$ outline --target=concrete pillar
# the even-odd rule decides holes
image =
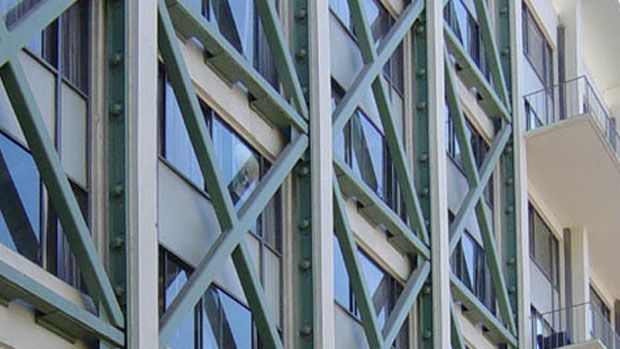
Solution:
[[[128,169],[128,215],[130,231],[128,245],[129,249],[128,270],[128,348],[158,348],[158,330],[159,326],[158,305],[158,248],[157,219],[157,152],[158,146],[157,121],[157,73],[158,69],[157,52],[157,0],[136,0],[127,2],[127,39],[126,48],[128,79],[127,96],[128,106],[128,132],[127,145],[129,154]]]
[[[515,170],[515,201],[517,236],[517,255],[518,299],[518,309],[513,309],[518,321],[518,327],[519,347],[526,348],[531,346],[531,328],[530,315],[531,299],[529,277],[530,260],[529,249],[528,190],[526,147],[524,135],[527,126],[525,120],[524,102],[520,93],[513,93],[512,97],[513,113],[513,136],[515,160],[514,166]],[[513,1],[510,10],[512,15],[510,33],[511,31],[511,47],[516,48],[511,51],[511,61],[512,91],[522,91],[522,81],[520,73],[523,71],[524,59],[522,52],[523,43],[522,30],[522,1]]]
[[[431,266],[432,270],[433,336],[433,348],[447,348],[451,347],[450,315],[451,307],[449,253],[449,232],[447,194],[447,161],[445,145],[445,125],[443,116],[445,91],[444,76],[444,42],[443,29],[444,25],[443,12],[443,0],[427,1],[427,37],[429,94],[429,143],[431,166],[431,186],[430,190],[431,198],[431,251],[432,259]]]
[[[583,227],[574,227],[570,229],[571,237],[571,244],[570,248],[571,258],[571,285],[572,301],[574,303],[567,306],[584,304],[589,303],[590,299],[589,254],[588,247],[588,231]],[[573,327],[573,338],[576,340],[585,340],[590,338],[589,330],[590,326],[589,321],[589,306],[575,306],[572,311]]]
[[[331,97],[330,40],[329,25],[330,17],[328,1],[308,1],[309,27],[309,34],[310,98],[310,146],[312,201],[311,207],[312,217],[313,260],[314,328],[314,347],[318,349],[323,348],[328,349],[335,348],[334,319],[333,268],[333,182]]]

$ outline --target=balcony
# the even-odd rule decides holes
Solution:
[[[615,332],[608,319],[590,303],[584,303],[541,314],[536,314],[531,317],[532,340],[532,348],[537,349],[553,349],[557,348],[584,349],[620,349],[620,336]]]
[[[620,270],[610,263],[609,256],[616,255],[620,237],[617,231],[620,221],[618,210],[620,203],[620,143],[614,120],[592,86],[584,76],[525,96],[527,133],[526,134],[528,185],[531,193],[541,200],[554,214],[559,224],[564,227],[586,227],[589,238],[589,268],[602,280],[606,280],[606,286],[616,296],[620,296]]]

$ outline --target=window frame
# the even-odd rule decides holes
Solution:
[[[529,246],[530,259],[547,279],[554,290],[560,292],[561,277],[560,254],[560,242],[551,226],[544,217],[538,210],[535,205],[529,202],[528,205]],[[549,260],[551,271],[546,271],[544,267],[538,259],[539,257],[535,255],[536,250],[534,226],[534,219],[536,215],[549,234],[547,238],[549,239]]]

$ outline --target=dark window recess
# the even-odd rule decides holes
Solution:
[[[277,73],[274,58],[269,45],[267,41],[267,37],[259,17],[254,0],[249,1],[229,0],[203,0],[203,13],[208,19],[216,24],[222,34],[237,51],[242,54],[267,81],[277,90],[279,89]]]
[[[377,317],[379,328],[383,327],[403,289],[402,285],[395,279],[381,268],[371,259],[365,253],[358,249],[358,260],[370,294]],[[349,314],[357,320],[361,321],[359,310],[357,304],[339,244],[334,235],[334,293],[335,301],[341,306],[348,311]],[[409,348],[409,340],[408,321],[405,321],[401,329],[395,342],[394,348]]]
[[[172,336],[168,344],[169,348],[178,349],[197,348],[230,348],[249,349],[253,348],[257,341],[254,331],[250,309],[220,288],[212,284],[195,307],[193,313],[189,314],[183,323],[179,326],[179,330]],[[191,273],[191,268],[186,265],[173,255],[164,249],[160,249],[160,291],[159,301],[161,314],[169,307],[188,279]]]
[[[553,287],[559,288],[559,242],[545,221],[535,208],[530,203],[529,208],[529,228],[530,250],[530,255],[534,262],[548,279]]]
[[[267,172],[272,164],[262,156],[229,127],[211,108],[201,102],[201,106],[210,136],[213,142],[213,148],[222,179],[226,185],[234,205],[238,208],[243,204],[255,189],[259,181]],[[205,182],[192,144],[189,137],[181,112],[172,88],[166,79],[164,71],[160,70],[159,88],[160,140],[160,151],[163,158],[179,173],[194,186],[206,192]],[[256,234],[261,237],[274,249],[280,252],[281,248],[282,212],[280,191],[278,190],[257,221]]]
[[[447,152],[460,170],[464,172],[463,157],[466,155],[463,153],[465,149],[458,141],[456,126],[454,124],[454,118],[446,102],[444,108],[444,117],[446,126],[445,135],[445,144]],[[472,124],[467,119],[465,123],[467,137],[470,143],[477,168],[480,170],[490,148],[485,139],[480,135]],[[493,176],[491,176],[484,193],[485,198],[490,207],[494,207]]]
[[[468,53],[471,58],[478,67],[487,80],[490,81],[490,66],[479,25],[475,18],[469,11],[462,0],[450,0],[448,4],[444,7],[444,18],[452,31]]]
[[[490,270],[486,261],[486,254],[483,248],[471,235],[466,229],[451,258],[451,266],[452,270],[455,274],[476,297],[493,313],[495,313],[496,294],[491,277]],[[454,219],[454,216],[449,211],[449,220],[451,224]]]
[[[387,34],[395,22],[395,20],[385,8],[377,0],[362,0],[363,9],[364,9],[376,47],[378,47],[381,41]],[[404,88],[404,59],[402,45],[399,45],[390,59],[384,67],[384,77],[393,89],[402,95]],[[357,37],[356,33],[357,29],[354,26],[347,0],[330,0],[330,8],[332,12],[343,26],[353,38]]]
[[[553,52],[551,46],[544,36],[543,32],[537,23],[533,15],[524,2],[523,9],[523,50],[526,57],[539,77],[540,81],[545,87],[549,87],[553,86]]]

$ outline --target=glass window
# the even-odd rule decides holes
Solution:
[[[275,63],[267,38],[253,0],[212,0],[206,2],[208,18],[215,22],[223,36],[242,54],[251,62],[258,71],[274,88],[278,89],[278,81]]]
[[[368,256],[358,248],[358,258],[360,267],[373,302],[373,306],[376,313],[379,327],[384,326],[387,319],[394,308],[395,304],[403,289],[399,282],[381,268]],[[337,239],[334,235],[334,289],[335,301],[357,319],[360,320],[360,315],[349,279],[348,274]],[[394,348],[409,348],[409,340],[408,327],[404,324],[395,342]]]
[[[530,204],[529,206],[530,254],[535,263],[541,270],[549,280],[554,287],[559,287],[559,242],[549,227],[535,208]]]
[[[29,152],[0,132],[0,190],[3,194],[0,198],[0,242],[6,246],[19,253],[33,262],[40,265],[42,260],[41,205],[41,192],[39,172]]]
[[[486,254],[483,247],[475,240],[467,230],[465,230],[459,243],[451,258],[451,268],[455,274],[465,285],[491,312],[495,312],[495,290],[492,281],[489,267],[486,261]],[[454,216],[449,211],[449,220],[451,224],[454,219]]]
[[[551,46],[546,39],[541,28],[538,25],[533,15],[524,2],[523,7],[523,47],[524,53],[537,74],[543,86],[548,87],[553,86],[553,55]]]
[[[195,307],[194,312],[188,315],[184,322],[179,326],[179,330],[173,335],[167,344],[168,348],[180,349],[199,348],[203,349],[222,348],[253,349],[255,344],[253,322],[250,310],[230,295],[217,286],[212,284]],[[160,248],[160,316],[173,301],[187,281],[191,273],[191,269],[166,250]]]
[[[88,52],[90,39],[88,27],[89,23],[89,18],[88,11],[89,7],[87,1],[78,1],[63,14],[60,20],[61,23],[59,36],[61,39],[61,70],[64,77],[82,91],[86,91],[88,82]]]

